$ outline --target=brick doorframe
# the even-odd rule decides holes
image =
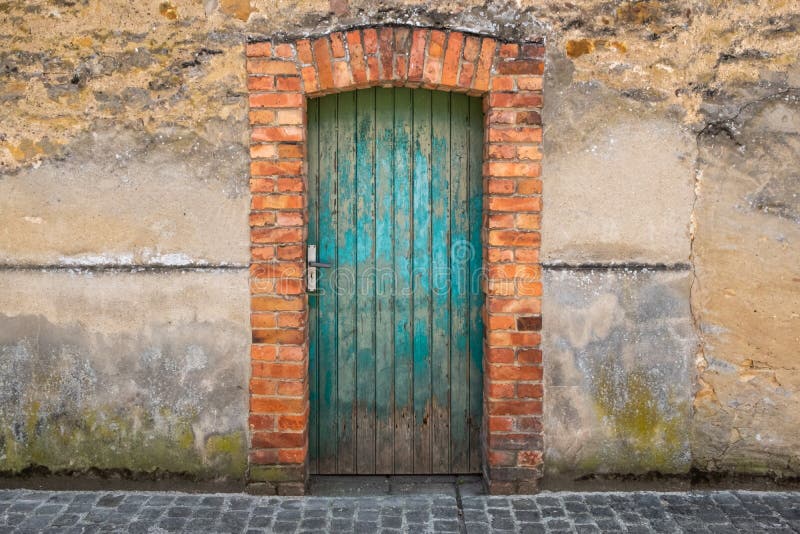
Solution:
[[[484,398],[482,440],[482,467],[488,490],[493,493],[534,492],[542,473],[542,442],[541,287],[539,258],[541,197],[540,165],[542,132],[540,116],[544,48],[541,43],[507,43],[490,37],[454,31],[397,26],[378,26],[331,33],[318,37],[248,43],[246,48],[251,130],[251,267],[250,271],[252,343],[251,351],[249,489],[258,493],[301,494],[306,490],[309,410],[307,301],[304,276],[307,215],[305,146],[307,98],[373,86],[420,87],[482,96],[485,116],[483,231],[484,293]]]

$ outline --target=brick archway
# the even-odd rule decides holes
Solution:
[[[544,46],[539,43],[506,43],[484,36],[426,28],[383,26],[357,29],[299,40],[249,43],[246,47],[251,131],[251,281],[252,367],[249,427],[251,432],[249,482],[254,493],[304,494],[307,475],[309,405],[307,301],[304,277],[307,215],[305,147],[307,98],[378,85],[414,87],[461,92],[483,97],[485,117],[483,234],[484,282],[484,362],[483,473],[491,493],[535,492],[542,468],[542,442],[541,289],[539,256],[541,197],[540,163],[542,130],[540,117]]]

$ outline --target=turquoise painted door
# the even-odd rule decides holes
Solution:
[[[400,88],[374,88],[308,100],[309,225],[308,244],[318,245],[318,261],[332,264],[319,273],[318,292],[310,297],[310,452],[312,473],[324,474],[468,473],[480,471],[479,442],[482,407],[482,337],[480,287],[483,119],[480,100],[460,94]]]

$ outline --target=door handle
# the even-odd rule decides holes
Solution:
[[[313,293],[317,291],[317,275],[318,277],[317,268],[330,268],[332,264],[317,261],[317,245],[308,245],[307,254],[307,268],[306,272],[307,276],[307,293]]]

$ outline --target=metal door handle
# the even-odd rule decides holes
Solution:
[[[307,268],[306,272],[307,276],[307,293],[313,293],[317,291],[317,268],[330,268],[332,264],[317,261],[317,245],[308,245],[307,254]]]

